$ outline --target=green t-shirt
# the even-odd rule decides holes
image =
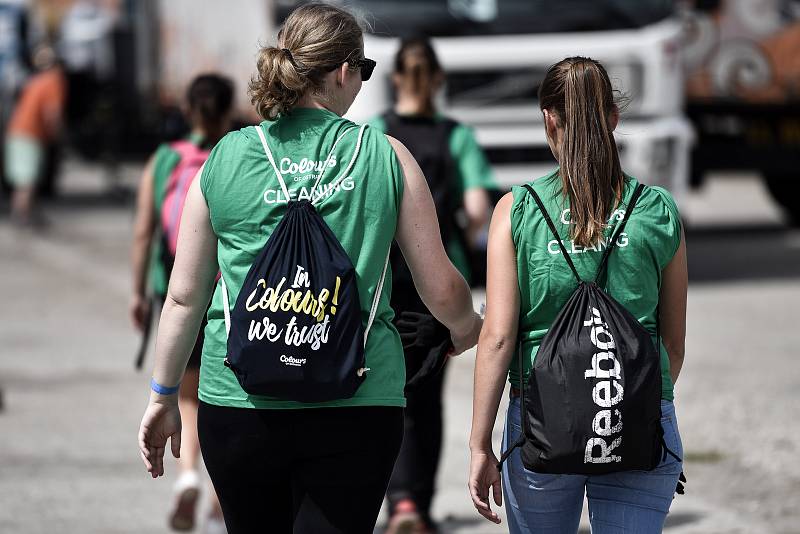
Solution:
[[[670,194],[660,187],[647,187],[640,197],[615,249],[609,257],[604,289],[638,319],[656,341],[656,316],[662,272],[677,251],[681,238],[681,223],[678,210]],[[522,342],[521,352],[526,355],[523,368],[527,377],[541,342],[556,317],[576,288],[576,282],[555,240],[533,198],[524,187],[512,187],[511,230],[516,250],[520,295],[519,335]],[[567,202],[561,194],[561,182],[556,170],[552,175],[537,180],[531,185],[541,198],[562,239],[582,280],[593,280],[605,246],[583,247],[573,244],[569,237]],[[610,237],[625,212],[625,208],[638,184],[635,178],[627,177],[622,202],[612,215],[606,237]],[[673,386],[669,372],[669,362],[666,350],[661,343],[662,399],[673,400]],[[515,355],[509,370],[509,381],[518,386],[518,354]]]
[[[264,152],[255,128],[251,126],[228,134],[215,147],[205,165],[200,185],[209,209],[211,224],[218,240],[217,260],[229,292],[229,302],[233,307],[248,270],[286,211],[286,202],[277,178]],[[349,175],[317,205],[318,211],[343,246],[355,268],[363,325],[367,324],[370,309],[390,246],[394,238],[403,190],[403,172],[388,139],[380,131],[366,127],[358,157]],[[391,273],[388,271],[374,322],[369,333],[366,349],[367,378],[352,398],[324,403],[302,403],[249,395],[242,390],[232,371],[223,365],[227,344],[220,282],[216,286],[209,311],[202,357],[199,398],[205,402],[217,405],[247,408],[294,408],[348,406],[404,406],[405,365],[401,342],[392,321],[394,315],[389,305],[391,294]],[[353,128],[338,144],[321,186],[331,183],[349,162],[355,150],[358,130],[355,124],[326,110],[299,108],[273,122],[262,122],[269,147],[284,178],[292,199],[307,199],[312,185],[336,138],[346,130]]]
[[[448,141],[450,154],[455,164],[455,172],[456,180],[453,185],[452,194],[458,201],[455,205],[460,206],[465,191],[472,188],[497,189],[497,185],[494,179],[491,167],[483,151],[476,140],[472,129],[464,124],[459,123],[453,128]],[[445,243],[447,254],[454,265],[468,281],[470,277],[469,260],[460,240],[452,238],[449,243]],[[386,122],[381,115],[369,120],[369,124],[383,132],[387,130]],[[433,120],[445,120],[444,116],[437,114]]]
[[[173,171],[180,161],[180,154],[168,143],[162,143],[156,150],[153,161],[153,203],[156,225],[160,225],[161,210],[166,191],[166,186]],[[149,281],[153,293],[159,296],[166,295],[169,277],[161,260],[161,251],[162,243],[160,239],[155,239],[152,244],[150,256]],[[198,145],[203,142],[203,137],[196,135],[191,135],[185,138]]]

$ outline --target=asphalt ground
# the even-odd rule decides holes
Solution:
[[[135,183],[139,167],[122,167],[118,185],[111,189],[100,168],[67,161],[60,202],[46,206],[51,228],[42,236],[14,230],[0,217],[0,379],[4,408],[0,415],[0,533],[104,533],[165,532],[175,466],[169,462],[165,479],[151,480],[137,455],[136,432],[147,399],[149,372],[134,372],[133,361],[139,342],[126,317],[130,283],[128,254],[133,212],[124,187]],[[688,199],[685,208],[690,268],[687,357],[676,391],[677,414],[686,453],[687,494],[675,500],[665,528],[670,534],[800,533],[800,422],[800,331],[796,304],[800,299],[800,232],[787,228],[754,176],[719,177]],[[473,509],[466,490],[473,359],[472,350],[451,362],[446,383],[446,436],[434,513],[445,533],[490,533],[507,531],[483,520]],[[494,433],[498,443],[501,435],[503,407]],[[476,307],[484,296],[476,291]],[[584,517],[582,532],[589,531]]]

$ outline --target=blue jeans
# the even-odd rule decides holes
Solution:
[[[653,471],[629,471],[597,476],[540,474],[524,469],[518,448],[512,453],[504,464],[502,476],[505,503],[510,533],[555,534],[575,534],[578,530],[583,504],[584,492],[588,498],[589,517],[593,534],[650,534],[662,532],[663,524],[670,507],[683,464],[670,455]],[[684,457],[673,402],[661,400],[662,424],[666,446],[678,456]],[[521,432],[519,415],[520,398],[512,398],[508,409],[503,440],[503,450],[516,441]]]

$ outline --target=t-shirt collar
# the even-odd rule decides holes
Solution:
[[[333,120],[341,118],[337,114],[329,110],[322,108],[296,107],[286,116],[290,118],[301,120]]]

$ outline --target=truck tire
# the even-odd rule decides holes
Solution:
[[[794,226],[800,226],[800,175],[792,174],[765,174],[764,176],[767,187],[772,197],[785,211],[789,217],[790,223]]]

